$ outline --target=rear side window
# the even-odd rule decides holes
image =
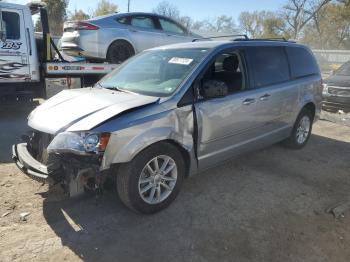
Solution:
[[[2,14],[2,19],[6,29],[6,35],[7,39],[16,40],[20,39],[20,18],[18,13],[12,12],[3,11]]]
[[[248,49],[250,63],[250,67],[254,77],[255,83],[255,87],[261,87],[274,84],[280,83],[289,80],[289,67],[286,54],[283,47],[251,47]]]
[[[133,26],[145,28],[151,29],[155,29],[155,26],[152,18],[143,16],[136,16],[131,18],[131,25]]]
[[[292,78],[298,78],[311,75],[318,74],[319,74],[319,71],[318,66],[314,58],[307,49],[299,47],[287,47],[287,52],[291,68],[291,69]]]
[[[129,17],[123,17],[115,19],[119,22],[119,23],[128,25],[130,22],[128,18]]]
[[[163,30],[167,32],[182,34],[186,33],[185,32],[182,28],[173,22],[170,21],[165,19],[159,18],[159,21]]]

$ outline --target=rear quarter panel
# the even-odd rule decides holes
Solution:
[[[315,76],[310,76],[297,80],[295,80],[298,85],[299,92],[298,103],[292,120],[294,120],[292,123],[294,124],[295,121],[302,108],[307,104],[311,102],[315,105],[315,116],[314,121],[318,120],[320,115],[322,100],[322,83],[321,76],[319,75],[313,75]]]

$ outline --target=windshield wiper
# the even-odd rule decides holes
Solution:
[[[117,86],[113,87],[103,87],[110,90],[113,90],[121,92],[127,92],[125,90]]]

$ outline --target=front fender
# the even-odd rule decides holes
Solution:
[[[101,168],[102,170],[107,169],[113,164],[129,162],[140,152],[147,147],[155,143],[166,140],[171,140],[179,145],[189,152],[193,149],[193,119],[192,106],[186,106],[188,107],[177,108],[157,119],[153,119],[152,121],[129,127],[125,129],[114,132],[112,134],[102,161]]]

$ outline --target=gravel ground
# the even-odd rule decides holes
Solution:
[[[327,208],[349,198],[350,178],[350,129],[341,114],[323,113],[322,118],[328,120],[316,122],[309,145],[300,151],[291,151],[277,145],[258,152],[246,155],[186,180],[178,199],[164,212],[149,216],[135,214],[124,208],[114,192],[107,193],[98,199],[86,196],[78,199],[64,200],[56,188],[49,192],[47,187],[29,179],[19,172],[10,159],[10,146],[26,128],[25,119],[28,111],[24,109],[8,118],[8,113],[0,114],[0,171],[0,261],[163,261],[318,261],[350,261],[350,211],[339,218],[325,212]],[[20,213],[30,213],[25,219],[20,219]]]

